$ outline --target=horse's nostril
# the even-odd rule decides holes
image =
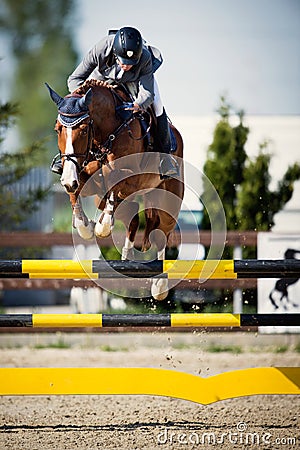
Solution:
[[[78,188],[78,184],[77,181],[73,181],[72,185],[68,184],[63,184],[63,186],[67,192],[68,193],[75,193]]]
[[[74,192],[78,189],[78,183],[75,179],[72,184],[73,193]]]
[[[64,187],[67,192],[67,193],[71,193],[72,191],[71,190],[71,186],[67,184],[65,185],[64,186]]]

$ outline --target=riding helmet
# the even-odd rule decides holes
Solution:
[[[142,38],[140,33],[137,29],[130,27],[122,27],[116,34],[114,40],[113,47],[113,51],[116,57],[122,64],[129,65],[135,65],[138,63],[141,56],[143,47],[143,43]]]

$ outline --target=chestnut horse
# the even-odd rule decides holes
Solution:
[[[89,80],[71,94],[61,97],[47,85],[52,99],[58,106],[58,116],[55,127],[58,137],[58,145],[63,166],[61,182],[69,196],[73,211],[73,225],[83,239],[90,239],[95,236],[99,238],[109,236],[112,231],[115,216],[124,222],[126,229],[126,238],[122,253],[122,260],[129,259],[134,247],[135,236],[139,226],[139,203],[135,201],[136,194],[143,197],[146,223],[143,241],[142,252],[150,249],[150,239],[156,244],[159,259],[164,259],[167,240],[170,233],[175,227],[184,192],[183,169],[183,143],[180,133],[171,125],[178,146],[174,155],[179,166],[179,176],[163,179],[159,172],[160,155],[159,151],[148,151],[144,141],[145,132],[137,115],[126,111],[127,117],[120,118],[116,111],[128,99],[123,91],[104,82]],[[83,210],[79,194],[83,196],[96,195],[97,207],[103,212],[96,224],[88,219]],[[151,293],[156,300],[166,299],[168,292],[167,278],[159,278],[152,281]],[[157,146],[158,141],[154,139],[154,145]]]

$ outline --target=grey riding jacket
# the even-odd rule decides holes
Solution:
[[[153,74],[162,63],[162,58],[158,49],[144,45],[141,57],[137,65],[133,66],[129,71],[124,72],[119,65],[114,57],[112,48],[114,39],[114,35],[109,35],[104,38],[95,45],[87,54],[68,79],[68,88],[71,93],[75,90],[89,78],[106,81],[112,84],[125,84],[129,90],[134,100],[142,109],[146,109],[154,101],[154,87]]]

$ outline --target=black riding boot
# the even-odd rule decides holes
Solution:
[[[159,169],[162,178],[174,177],[179,175],[179,169],[178,165],[176,161],[170,154],[171,146],[171,142],[169,125],[167,116],[165,111],[163,108],[163,114],[157,117],[157,127],[158,137],[160,141],[161,145],[160,156],[160,165]]]

